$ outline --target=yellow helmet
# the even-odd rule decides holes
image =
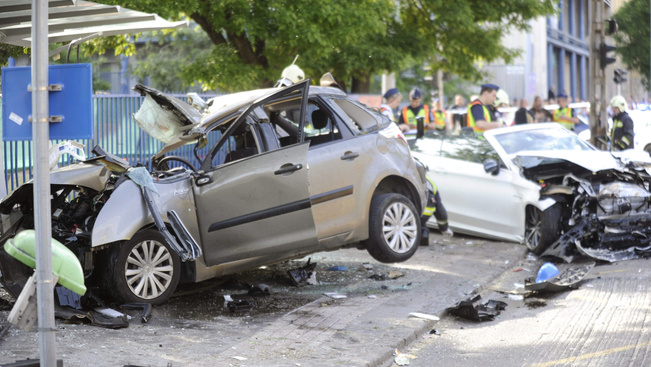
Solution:
[[[620,95],[616,95],[611,99],[610,103],[610,107],[617,107],[620,111],[621,112],[625,112],[627,103],[624,97]]]

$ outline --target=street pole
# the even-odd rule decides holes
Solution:
[[[32,0],[32,61],[31,87],[32,95],[32,134],[35,159],[34,170],[34,216],[36,236],[36,281],[38,312],[39,354],[41,367],[56,367],[56,358],[53,283],[51,243],[51,212],[48,155],[49,128],[48,55],[48,0]]]

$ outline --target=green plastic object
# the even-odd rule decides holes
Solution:
[[[80,295],[84,295],[86,291],[82,267],[74,253],[53,238],[51,242],[52,256],[52,266],[53,274],[59,277],[58,283],[76,293]],[[24,230],[5,243],[4,248],[7,253],[31,268],[36,268],[36,261],[35,257],[36,247],[35,230]]]

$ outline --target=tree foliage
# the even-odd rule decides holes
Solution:
[[[630,0],[621,7],[614,16],[618,24],[619,31],[614,36],[617,48],[615,52],[622,56],[622,61],[631,69],[636,71],[644,77],[644,83],[647,88],[651,88],[650,77],[651,69],[650,28],[651,27],[650,20],[651,12],[648,0]]]
[[[188,61],[186,67],[178,70],[186,82],[197,81],[207,88],[229,91],[271,85],[278,79],[283,68],[290,64],[296,55],[300,55],[298,63],[310,78],[316,79],[329,70],[341,84],[351,85],[356,93],[368,88],[370,76],[386,71],[399,71],[408,66],[429,62],[433,68],[456,74],[465,79],[478,80],[482,75],[475,65],[477,61],[489,62],[501,59],[508,63],[517,55],[517,51],[501,45],[501,36],[512,29],[528,29],[527,20],[553,12],[553,0],[458,0],[454,2],[439,0],[352,0],[348,1],[276,0],[259,1],[243,0],[183,0],[173,1],[147,0],[99,0],[103,3],[120,5],[132,9],[156,13],[167,19],[179,19],[185,15],[202,28],[212,45],[188,58],[187,50],[175,54]]]

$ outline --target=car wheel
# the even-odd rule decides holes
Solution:
[[[156,230],[150,229],[138,233],[130,240],[123,243],[113,250],[110,256],[107,269],[108,279],[117,293],[117,300],[130,303],[143,303],[160,304],[167,300],[175,290],[180,278],[180,261],[178,255],[172,251],[162,235]]]
[[[402,195],[393,193],[378,195],[373,198],[371,202],[369,225],[369,238],[366,242],[366,247],[371,256],[377,260],[384,263],[402,262],[408,260],[416,251],[421,238],[420,218],[413,203]]]
[[[537,255],[542,254],[552,243],[558,239],[560,226],[561,208],[559,204],[555,204],[543,211],[533,206],[528,206],[526,210],[525,243],[529,250]]]

